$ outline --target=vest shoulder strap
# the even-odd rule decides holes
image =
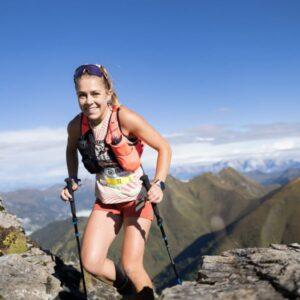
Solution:
[[[114,105],[113,106],[112,113],[110,117],[110,120],[108,126],[108,130],[105,141],[109,144],[111,144],[113,139],[117,138],[118,140],[122,134],[120,130],[117,114],[117,113],[119,110],[120,106]]]
[[[90,130],[90,127],[88,123],[88,119],[86,115],[82,113],[81,114],[81,134],[82,136],[85,135],[86,132]]]
[[[122,136],[122,135],[126,137],[130,142],[135,143],[139,140],[137,137],[131,137],[123,133],[120,125],[121,125],[120,119],[119,117],[119,113],[121,106],[121,105],[119,106],[114,106],[111,118],[111,121],[109,125],[111,129],[110,131],[113,136],[118,138]]]
[[[91,128],[90,128],[87,116],[82,112],[81,113],[81,135],[85,135]],[[113,112],[115,112],[119,109],[119,106],[115,105],[113,105],[112,108],[113,108]],[[116,113],[112,114],[114,115]]]
[[[118,113],[121,106],[122,105],[113,105],[112,108],[112,113],[110,117],[107,134],[105,139],[108,144],[111,144],[113,138],[119,138],[123,135],[130,140],[132,140],[137,141],[138,139],[139,138],[133,139],[123,133],[122,132],[120,126]],[[82,136],[86,134],[90,129],[90,128],[87,116],[85,114],[81,113],[81,134]]]

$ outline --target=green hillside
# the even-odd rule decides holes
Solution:
[[[300,179],[298,178],[262,197],[234,221],[221,230],[202,235],[194,241],[179,254],[175,259],[178,267],[182,275],[185,280],[195,280],[198,267],[201,262],[201,255],[212,255],[219,254],[223,251],[236,248],[257,247],[266,247],[271,243],[288,244],[300,241],[300,227],[298,223],[300,214]],[[170,264],[166,269],[156,276],[155,281],[161,289],[173,284],[170,278],[174,277]]]
[[[226,238],[220,242],[219,251],[233,247],[231,241],[234,241],[235,245],[240,248],[245,246],[267,246],[271,243],[281,243],[286,244],[300,241],[300,226],[297,225],[299,221],[300,211],[300,179],[298,178],[276,190],[276,192],[271,192],[268,196],[261,199],[261,205],[255,210],[228,228],[228,234]]]

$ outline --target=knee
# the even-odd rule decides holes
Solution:
[[[99,257],[96,257],[92,255],[83,255],[81,256],[83,268],[88,272],[92,274],[96,274],[97,273],[100,277],[103,272],[104,266],[104,259],[103,261],[99,260]]]
[[[143,270],[143,266],[142,264],[138,264],[135,262],[128,262],[124,261],[126,262],[122,262],[122,266],[124,271],[129,278],[132,278],[140,275],[142,270]]]

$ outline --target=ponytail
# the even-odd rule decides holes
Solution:
[[[104,75],[104,78],[106,86],[107,89],[112,91],[111,101],[112,105],[115,105],[120,106],[120,101],[119,103],[118,97],[114,88],[113,85],[112,81],[105,67],[101,65],[99,67],[101,71]]]

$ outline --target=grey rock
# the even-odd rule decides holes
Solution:
[[[230,300],[237,299],[249,300],[255,299],[259,300],[264,299],[300,299],[300,261],[299,244],[295,243],[288,245],[271,244],[269,248],[257,248],[237,249],[224,252],[220,255],[216,256],[203,256],[196,281],[187,281],[180,285],[165,289],[162,293],[160,299],[203,299],[207,300],[218,299],[226,299]]]
[[[37,244],[24,235],[24,243],[27,245],[26,250],[20,253],[10,253],[0,252],[0,299],[18,300],[20,299],[33,300],[56,299],[54,300],[65,299],[83,299],[82,286],[82,279],[79,266],[74,264],[67,265],[58,257],[47,251],[42,250]],[[115,288],[104,283],[85,272],[89,299],[121,299]],[[3,206],[1,206],[0,215],[0,229],[4,230],[9,229],[12,233],[17,232],[24,233],[24,230],[20,223],[15,216],[6,212]]]
[[[217,256],[203,256],[197,276],[196,281],[186,281],[182,284],[164,290],[159,299],[203,299],[207,300],[220,299],[231,300],[235,299],[252,300],[265,300],[300,299],[300,246],[297,242],[288,245],[272,244],[267,248],[236,249],[224,252]],[[83,299],[81,274],[79,266],[74,263],[66,265],[59,257],[41,249],[30,238],[26,238],[26,251],[18,254],[12,254],[0,253],[0,299],[11,299],[15,300],[22,299],[34,300],[53,299],[57,300],[64,299]],[[88,290],[88,299],[92,300],[103,299],[123,299],[113,287],[97,279],[93,276],[85,272],[85,276]],[[0,227],[5,228],[15,228],[24,231],[16,217],[7,213],[0,202]]]
[[[0,257],[0,268],[1,266],[0,284],[1,296],[5,299],[53,299],[62,289],[60,286],[60,282],[57,278],[53,276],[55,264],[45,253],[37,253],[34,251],[28,250],[25,255],[15,254],[5,255]]]
[[[24,229],[23,229],[21,224],[19,220],[18,220],[16,216],[8,213],[4,210],[0,211],[0,226],[4,228],[14,227],[17,229],[19,229],[24,232]]]

